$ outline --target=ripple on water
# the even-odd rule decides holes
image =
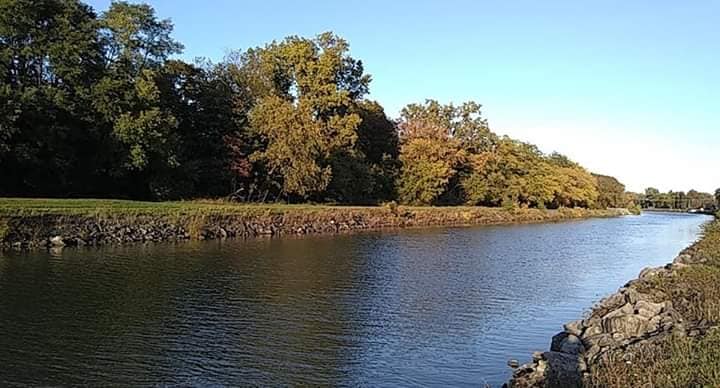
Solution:
[[[0,385],[320,385],[408,386],[501,384],[510,374],[505,362],[510,358],[526,360],[533,350],[548,348],[550,338],[567,321],[579,318],[596,300],[618,288],[647,265],[662,265],[697,237],[703,216],[648,214],[641,216],[548,224],[394,231],[330,237],[153,245],[94,249],[67,249],[58,255],[41,252],[4,254],[0,264]]]

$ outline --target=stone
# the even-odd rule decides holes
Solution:
[[[665,268],[661,267],[647,267],[642,270],[641,271],[638,277],[641,279],[647,278],[666,272]]]
[[[640,315],[649,318],[651,318],[659,314],[663,311],[664,307],[664,303],[656,303],[650,302],[643,300],[639,300],[635,305],[635,312]]]
[[[585,349],[583,344],[579,337],[574,335],[570,334],[561,342],[559,351],[562,353],[577,355],[583,353]]]
[[[552,337],[551,342],[550,350],[555,352],[559,352],[561,348],[563,341],[571,334],[567,334],[569,333],[563,331],[559,333]]]
[[[590,348],[596,347],[600,348],[610,346],[614,344],[614,341],[611,335],[607,333],[603,333],[601,334],[595,335],[584,338],[583,339],[584,346],[589,349]]]
[[[510,368],[515,369],[519,367],[520,366],[519,361],[514,359],[509,359],[511,360],[508,360],[507,364]]]
[[[591,361],[596,355],[600,353],[601,347],[596,345],[597,346],[593,346],[586,350],[584,354],[585,358]]]
[[[608,309],[613,310],[621,306],[626,303],[624,295],[617,293],[615,293],[603,299],[600,303],[600,307]]]
[[[628,288],[625,293],[626,299],[628,303],[633,305],[642,300],[651,300],[651,295],[639,292],[634,287]]]
[[[645,317],[638,315],[631,315],[620,312],[620,314],[614,314],[618,311],[606,315],[603,319],[602,325],[605,332],[612,333],[617,333],[621,334],[625,337],[632,337],[642,335],[651,330],[649,328],[649,320]]]
[[[58,235],[53,237],[49,240],[50,245],[53,246],[58,247],[65,246],[65,243],[62,237]]]
[[[603,333],[603,331],[600,323],[598,320],[598,323],[593,325],[586,328],[583,334],[583,338]]]
[[[552,351],[543,353],[543,357],[547,363],[545,387],[582,387],[582,373],[579,356]]]
[[[599,325],[601,321],[601,318],[594,314],[589,317],[585,318],[583,321],[583,325],[587,328],[588,328],[595,325]]]
[[[533,352],[532,357],[534,362],[538,362],[542,360],[542,352],[536,351],[537,352]]]
[[[691,262],[692,256],[688,254],[680,254],[673,260],[673,264],[687,264]]]
[[[577,336],[581,336],[584,329],[584,327],[583,320],[577,320],[565,324],[564,327],[565,331],[570,334]]]

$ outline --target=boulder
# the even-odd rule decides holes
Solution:
[[[598,322],[598,323],[591,326],[587,327],[583,333],[583,338],[595,335],[600,334],[603,332],[602,327],[599,321]]]
[[[51,238],[50,237],[49,244],[50,245],[56,247],[61,247],[66,245],[62,237],[58,235]]]
[[[585,348],[580,338],[572,334],[570,334],[561,342],[559,352],[574,355],[578,355],[584,352]]]
[[[600,301],[596,309],[601,316],[606,314],[608,312],[614,310],[621,307],[626,303],[624,294],[619,293],[615,293]]]
[[[663,267],[648,267],[646,268],[645,268],[640,272],[638,277],[641,279],[649,278],[665,272],[667,270]]]
[[[545,387],[552,387],[550,388],[561,387],[567,388],[574,387],[582,387],[582,376],[583,368],[581,364],[584,364],[577,355],[572,355],[564,353],[550,351],[543,353],[543,357],[547,363],[545,378]]]
[[[562,346],[563,341],[571,334],[568,333],[563,331],[557,334],[552,337],[551,342],[550,350],[553,351],[559,352]]]
[[[652,330],[650,327],[648,318],[640,315],[632,314],[628,314],[620,310],[617,310],[608,314],[603,318],[602,323],[603,331],[608,333],[619,334],[625,337],[633,337],[642,335]]]
[[[664,307],[664,303],[655,303],[643,300],[639,300],[635,305],[635,312],[638,314],[647,318],[651,318],[659,314],[663,311]]]
[[[614,343],[613,339],[611,335],[607,333],[599,334],[583,338],[583,342],[585,347],[589,349],[596,347],[601,348],[610,346]]]
[[[570,334],[577,336],[581,336],[585,327],[584,328],[583,320],[577,320],[565,324],[564,327],[565,331]]]

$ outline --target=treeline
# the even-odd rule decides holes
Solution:
[[[720,188],[714,194],[690,190],[686,193],[682,191],[674,192],[675,191],[661,192],[656,188],[651,187],[646,189],[644,193],[634,194],[634,201],[644,208],[669,209],[677,209],[681,210],[696,209],[714,210],[718,209],[718,204],[720,204]]]
[[[409,204],[464,204],[515,207],[623,207],[629,205],[624,186],[611,177],[593,174],[561,154],[543,154],[536,146],[493,134],[475,102],[447,106],[433,100],[406,106],[397,120],[390,120],[379,103],[367,99],[371,80],[361,61],[350,56],[348,42],[329,32],[313,38],[291,37],[259,47],[235,52],[219,63],[204,61],[188,63],[172,58],[184,48],[172,38],[172,22],[158,19],[150,5],[115,2],[101,15],[78,0],[4,0],[0,4],[0,196],[115,197],[158,200],[203,197],[228,197],[243,201],[371,203],[394,200]]]

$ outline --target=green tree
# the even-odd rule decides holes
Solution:
[[[597,182],[598,192],[599,193],[597,203],[599,207],[604,208],[613,207],[613,208],[626,206],[625,190],[625,186],[616,179],[616,178],[609,176],[597,174],[593,174],[593,176]]]
[[[137,182],[147,182],[147,193],[158,200],[181,196],[175,189],[170,175],[180,166],[178,154],[178,121],[165,102],[159,85],[162,81],[162,67],[169,56],[180,52],[183,46],[170,37],[173,27],[171,21],[157,19],[153,8],[145,4],[132,4],[125,2],[113,2],[101,20],[102,26],[101,33],[105,43],[108,65],[105,77],[97,83],[94,89],[95,107],[112,126],[112,133],[122,147],[123,169]]]
[[[480,105],[473,102],[467,102],[458,107],[451,104],[443,105],[434,100],[426,100],[425,104],[411,104],[402,109],[399,127],[401,139],[400,159],[402,167],[398,183],[399,198],[402,202],[414,204],[453,204],[465,202],[462,181],[463,177],[469,173],[471,168],[469,156],[493,148],[497,137],[488,129],[486,121],[480,117]]]
[[[104,66],[102,45],[97,34],[97,19],[91,8],[79,1],[41,0],[5,0],[0,2],[0,142],[0,174],[3,178],[0,190],[3,194],[70,195],[80,192],[90,192],[88,185],[104,178],[95,169],[103,165],[106,153],[102,144],[102,135],[91,107],[90,89],[102,74]]]
[[[252,94],[261,96],[249,111],[251,131],[261,138],[262,147],[253,152],[250,159],[263,165],[269,178],[277,180],[281,189],[278,195],[299,197],[305,199],[322,195],[332,180],[332,158],[338,154],[354,154],[353,148],[358,136],[357,132],[361,121],[360,115],[351,111],[356,102],[367,92],[370,77],[363,73],[362,63],[348,55],[349,47],[346,41],[330,33],[325,33],[312,40],[296,37],[291,37],[252,52],[253,61],[249,61],[252,65],[251,72],[260,72],[259,78],[267,81]]]
[[[352,149],[344,149],[334,154],[331,159],[331,164],[333,175],[328,188],[328,197],[332,200],[355,203],[371,203],[395,198],[395,182],[397,178],[399,168],[398,153],[398,135],[394,123],[387,118],[381,105],[374,101],[360,101],[352,107],[351,112],[359,114],[361,122],[357,129],[357,139]]]

